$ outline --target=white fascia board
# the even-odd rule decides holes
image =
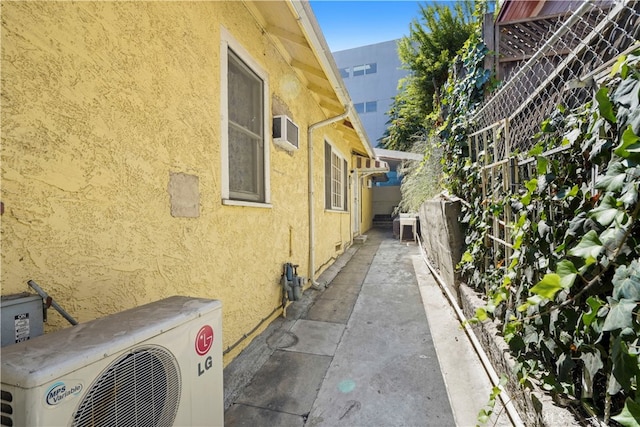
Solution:
[[[289,4],[297,15],[297,19],[305,36],[318,59],[324,71],[340,102],[349,108],[349,118],[356,133],[362,142],[367,153],[371,158],[375,158],[374,148],[368,138],[363,126],[357,113],[353,107],[353,103],[341,77],[340,76],[332,54],[316,20],[308,1],[303,1],[289,0]]]

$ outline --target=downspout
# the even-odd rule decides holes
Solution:
[[[314,220],[315,216],[314,203],[314,191],[313,168],[313,146],[312,133],[316,128],[328,125],[343,119],[349,115],[350,111],[349,107],[345,106],[345,112],[337,116],[309,125],[307,130],[308,152],[308,201],[309,207],[308,211],[309,215],[309,279],[313,288],[319,288],[321,285],[315,281],[314,277],[315,273],[315,253],[314,249],[315,245],[315,229]]]

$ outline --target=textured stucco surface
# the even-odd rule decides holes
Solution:
[[[402,198],[400,186],[380,186],[373,189],[372,203],[373,215],[392,215],[394,212],[394,208],[398,206]]]
[[[360,232],[364,233],[372,228],[373,224],[373,219],[374,215],[373,208],[373,187],[368,189],[367,184],[368,179],[366,177],[361,184],[362,191],[361,198],[361,228]]]
[[[80,323],[175,294],[220,299],[223,303],[224,349],[238,341],[278,307],[281,296],[279,282],[283,262],[300,264],[300,273],[308,272],[307,125],[326,118],[304,85],[241,2],[2,2],[2,114],[2,248],[2,295],[27,291],[26,281],[33,278]],[[224,26],[268,73],[273,105],[284,109],[300,127],[301,148],[291,154],[270,143],[272,209],[223,205],[221,201],[220,142],[220,26]],[[351,215],[324,211],[324,163],[322,146],[325,136],[349,159],[353,148],[333,124],[314,131],[315,227],[316,276],[351,243]],[[169,187],[172,173],[197,177],[199,207],[197,217],[172,216]],[[68,326],[62,318],[51,311],[47,331]],[[363,232],[370,227],[371,210],[365,206]],[[248,343],[248,339],[225,357],[226,364]],[[370,200],[369,190],[363,189],[363,200]]]

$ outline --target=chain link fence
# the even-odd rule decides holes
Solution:
[[[575,11],[509,22],[497,23],[493,26],[495,49],[499,52],[495,62],[496,73],[504,80],[501,87],[478,108],[471,121],[471,132],[468,139],[471,160],[482,165],[482,189],[485,203],[490,204],[518,191],[525,179],[530,179],[534,162],[526,156],[534,143],[534,135],[539,132],[541,123],[551,115],[558,105],[571,109],[582,105],[591,99],[599,80],[606,75],[619,56],[639,47],[640,31],[640,0],[592,0],[583,2],[557,2],[580,5]],[[510,257],[512,249],[510,224],[515,220],[507,206],[502,212],[492,215],[489,234],[493,248],[492,259],[496,264]],[[541,155],[548,157],[560,155],[565,147],[556,147]]]

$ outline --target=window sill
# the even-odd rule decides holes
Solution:
[[[330,213],[347,214],[349,214],[349,211],[334,209],[326,209],[325,207],[325,212]]]
[[[240,206],[249,207],[272,209],[272,204],[270,203],[254,202],[238,200],[223,199],[221,204],[228,206]]]

